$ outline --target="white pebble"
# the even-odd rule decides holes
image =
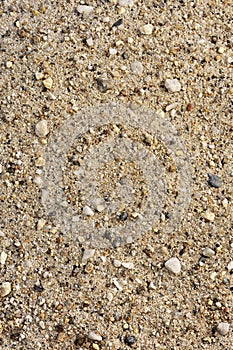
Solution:
[[[181,90],[181,86],[180,82],[176,79],[166,79],[165,84],[165,86],[169,92],[177,92]]]
[[[181,265],[179,260],[178,259],[174,257],[175,258],[170,258],[165,264],[165,266],[167,269],[175,274],[176,274],[180,273],[181,269]]]
[[[149,289],[156,290],[156,287],[153,282],[150,282],[149,287]]]
[[[122,287],[116,278],[114,278],[113,281],[114,284],[118,290],[122,291],[124,289]]]
[[[130,7],[134,5],[134,0],[118,0],[119,7],[120,6],[126,6],[124,7],[130,6]]]
[[[94,215],[94,211],[88,206],[84,206],[83,209],[83,214],[87,216],[93,216]]]
[[[47,124],[47,121],[45,120],[41,120],[41,121],[37,123],[35,128],[35,132],[38,137],[45,137],[49,132]]]
[[[119,268],[122,264],[121,261],[120,261],[116,259],[113,261],[114,268],[115,267]]]
[[[137,61],[133,62],[132,62],[130,66],[132,72],[137,75],[141,75],[143,71],[143,66],[141,62]]]
[[[83,255],[82,259],[82,263],[84,263],[89,259],[93,257],[95,253],[95,249],[85,249]]]
[[[233,270],[233,261],[231,261],[227,266],[228,271],[231,272],[229,271]]]
[[[124,268],[129,269],[133,269],[134,268],[134,264],[129,262],[123,262],[122,265]]]
[[[0,163],[0,175],[3,171],[3,167]]]
[[[93,39],[91,37],[87,39],[86,42],[89,47],[92,47],[94,44]]]
[[[93,6],[84,5],[80,5],[77,7],[77,11],[82,14],[84,15],[88,15],[92,13],[90,12],[93,12],[94,8]]]
[[[96,341],[102,341],[102,336],[99,335],[92,331],[91,330],[88,334],[88,338],[91,340]]]
[[[203,256],[207,257],[211,257],[215,255],[215,251],[210,248],[208,248],[208,247],[204,249],[202,253],[203,255]]]
[[[3,282],[0,286],[0,296],[3,297],[8,296],[6,295],[10,294],[11,290],[11,283],[9,282]]]
[[[153,27],[154,29],[153,25],[149,24],[147,24],[140,27],[140,32],[143,34],[147,35],[151,35],[153,31]]]
[[[221,335],[226,335],[229,331],[229,323],[223,322],[222,322],[218,324],[217,328],[217,332]]]
[[[35,74],[36,80],[40,80],[44,78],[44,74],[40,72],[36,72]]]
[[[113,48],[110,48],[109,50],[109,54],[112,55],[116,55],[117,53],[117,49]]]
[[[4,265],[6,261],[7,257],[7,255],[3,250],[0,256],[0,261],[1,265]]]

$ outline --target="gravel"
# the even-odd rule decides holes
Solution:
[[[1,277],[0,348],[4,350],[13,349],[129,349],[177,349],[182,350],[211,349],[229,349],[233,343],[232,322],[232,251],[233,247],[232,226],[233,167],[232,150],[232,104],[233,90],[232,5],[231,1],[144,1],[140,0],[44,1],[1,1],[0,16],[1,55],[0,180],[0,257]],[[58,166],[62,176],[60,186],[65,199],[48,212],[40,198],[52,200],[45,189],[44,166],[49,160],[46,152],[55,134],[61,135],[61,127],[69,124],[70,119],[76,120],[76,140],[64,156],[55,159],[51,175],[56,183],[54,169]],[[87,240],[84,245],[82,225],[76,230],[65,230],[54,218],[61,208],[69,208],[88,225]],[[185,184],[180,177],[180,168],[191,172],[190,203],[183,213],[186,196]],[[93,242],[93,236],[100,225],[105,231],[104,241],[114,239],[113,245],[102,248]],[[164,133],[165,123],[170,123],[174,129],[171,137]],[[179,260],[171,267],[175,274],[164,266],[173,257]],[[54,142],[54,148],[62,151],[68,144],[65,138],[62,145]],[[126,141],[124,151],[114,152],[121,141]],[[148,202],[153,190],[160,203]],[[88,206],[95,215],[84,215],[82,209]],[[116,109],[117,118],[109,123],[111,111]],[[86,159],[96,166],[90,175]],[[118,229],[126,236],[126,244],[122,245]],[[68,219],[63,225],[72,228],[76,222]],[[91,330],[101,340],[93,340],[88,337]],[[136,342],[132,344],[124,342],[127,337],[135,337]],[[119,184],[124,175],[131,185]],[[149,216],[148,212],[152,213],[146,230],[143,224]],[[114,259],[120,262],[120,268],[114,266]],[[70,126],[66,134],[71,135],[74,130]],[[92,191],[95,183],[99,184],[96,192]],[[121,115],[123,109],[113,106],[124,106],[126,112]],[[150,119],[151,127],[144,131]],[[174,216],[174,204],[179,209]],[[152,134],[157,124],[157,133]],[[113,233],[113,222],[117,228]],[[124,163],[126,155],[129,161]]]

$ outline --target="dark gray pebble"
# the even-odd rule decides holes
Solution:
[[[134,345],[132,344],[136,343],[136,338],[133,336],[126,336],[124,340],[125,344],[129,346]]]
[[[216,175],[210,174],[208,174],[208,184],[212,187],[218,188],[222,186],[222,182],[220,177]]]

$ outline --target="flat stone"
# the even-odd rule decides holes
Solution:
[[[0,296],[3,297],[8,296],[6,295],[10,294],[11,290],[11,283],[9,282],[4,282],[0,284]]]
[[[88,333],[88,337],[90,340],[97,341],[102,341],[102,336],[99,336],[101,335],[94,333],[96,332],[91,331]]]
[[[180,80],[174,79],[166,79],[165,84],[166,89],[170,92],[175,93],[173,92],[177,92],[181,90],[181,85],[179,81]]]
[[[82,257],[82,263],[84,263],[89,259],[93,257],[95,253],[95,249],[85,249]]]
[[[128,7],[126,6],[132,7],[134,4],[134,0],[118,0],[118,1],[119,6]]]
[[[216,329],[219,334],[222,335],[226,335],[229,331],[230,326],[229,323],[225,322],[220,322],[222,323],[219,323]]]
[[[215,251],[210,248],[209,249],[208,247],[204,249],[202,253],[203,256],[207,257],[211,257],[215,255]]]
[[[3,251],[2,250],[0,257],[0,261],[1,265],[4,265],[6,261],[7,257],[7,254]]]
[[[216,188],[220,188],[222,186],[222,182],[220,177],[216,175],[212,174],[208,174],[208,184],[212,187]]]
[[[42,120],[37,123],[35,128],[35,132],[38,137],[45,137],[49,132],[47,122],[46,120]]]
[[[53,83],[53,79],[50,77],[49,77],[43,81],[43,84],[45,88],[50,89],[52,88]]]
[[[83,5],[79,5],[77,6],[77,10],[80,14],[87,15],[85,16],[89,15],[93,12],[94,8],[93,6]]]
[[[143,34],[147,35],[151,35],[153,31],[154,28],[152,24],[147,24],[140,27],[140,32]]]
[[[122,262],[122,266],[127,269],[133,269],[134,268],[134,264],[130,262]]]
[[[87,216],[93,216],[94,215],[94,211],[88,206],[84,206],[83,209],[83,214]]]
[[[132,72],[137,75],[141,75],[143,72],[143,66],[141,62],[137,61],[133,62],[132,62],[130,66]]]
[[[176,274],[180,273],[181,269],[181,265],[180,262],[177,258],[173,257],[174,258],[170,258],[165,264],[165,267],[171,272],[175,274]]]
[[[215,218],[215,214],[214,213],[209,211],[208,209],[207,211],[202,214],[205,220],[209,222],[213,222]]]
[[[36,72],[35,74],[36,80],[42,80],[44,78],[44,74],[40,72]]]

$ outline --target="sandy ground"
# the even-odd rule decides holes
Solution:
[[[232,162],[233,56],[232,27],[233,6],[231,0],[177,1],[98,0],[94,1],[19,1],[7,0],[0,3],[1,64],[0,167],[0,261],[1,265],[0,290],[0,349],[117,349],[155,349],[162,350],[195,349],[232,350],[233,263],[232,206],[233,172]],[[64,185],[59,184],[55,173],[54,183],[64,190],[67,200],[84,222],[69,233],[55,221],[41,201],[44,171],[48,160],[45,156],[50,140],[70,119],[75,123],[66,130],[66,137],[79,130],[78,138],[67,152],[67,161],[63,170]],[[165,182],[168,200],[159,215],[158,223],[149,228],[139,224],[134,232],[128,224],[137,222],[137,218],[153,191],[150,181],[161,183],[152,177],[148,163],[153,159],[157,158]],[[176,165],[174,158],[184,154],[183,149],[172,153],[163,138],[167,131],[150,129],[148,119],[151,113],[173,125],[185,151],[186,171],[192,173],[192,186],[186,181],[179,189],[177,182],[182,170],[182,165]],[[93,231],[105,226],[116,227],[117,232],[127,233],[126,242],[119,244],[105,237],[110,244],[102,249],[98,240],[86,247],[80,232],[94,222]],[[179,202],[175,214],[171,217],[169,203],[175,205],[180,191],[191,198],[182,220],[179,216],[185,202]],[[93,188],[88,171],[99,185],[99,195],[107,201],[103,204],[100,200],[92,209],[89,188]],[[87,174],[79,184],[79,193],[73,174],[83,167]],[[105,164],[103,155],[117,142],[124,155],[109,152]],[[110,203],[108,217],[104,211],[106,203]],[[145,214],[144,219],[147,224],[154,220]],[[146,160],[140,163],[140,155],[143,150]],[[178,223],[170,230],[176,214]],[[87,159],[92,153],[95,165]],[[60,158],[54,158],[54,164],[59,165]],[[123,147],[129,147],[128,157]]]

